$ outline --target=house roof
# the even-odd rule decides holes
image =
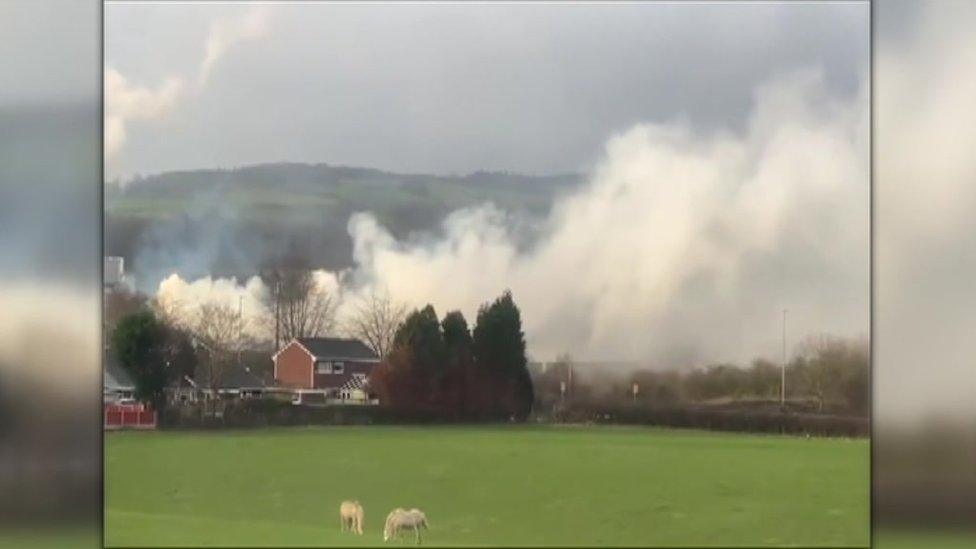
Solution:
[[[295,340],[317,359],[373,360],[378,360],[378,356],[360,340],[355,339],[318,337],[302,337]]]
[[[265,388],[267,385],[261,377],[251,372],[248,367],[238,364],[226,366],[219,384],[218,389],[240,389],[244,388],[248,389]],[[209,376],[205,367],[198,367],[195,382],[201,388],[209,388]]]
[[[113,352],[106,352],[104,356],[103,371],[103,388],[110,390],[134,390],[135,384],[132,378],[124,368],[119,363]]]
[[[251,372],[249,368],[242,366],[231,367],[224,373],[220,388],[262,388],[266,386],[264,380],[260,377]]]

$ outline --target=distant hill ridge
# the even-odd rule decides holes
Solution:
[[[186,184],[190,182],[201,182],[207,184],[274,178],[285,182],[298,180],[326,182],[342,179],[377,179],[395,183],[414,183],[434,181],[453,183],[564,184],[578,183],[582,177],[579,173],[568,173],[548,175],[535,175],[499,170],[479,170],[465,174],[446,174],[395,172],[373,168],[322,163],[276,162],[240,166],[232,168],[208,168],[189,170],[172,170],[146,176],[140,175],[120,185],[118,179],[105,186],[113,194],[131,192],[136,189],[144,190],[146,185]]]
[[[500,171],[477,171],[462,175],[411,174],[390,172],[373,168],[287,162],[278,162],[238,167],[172,171],[137,178],[123,186],[108,183],[105,190],[105,254],[126,256],[127,268],[153,271],[152,279],[162,272],[176,270],[187,275],[250,275],[259,265],[284,255],[299,255],[318,267],[343,268],[351,264],[351,245],[346,227],[351,213],[369,210],[399,239],[437,230],[446,215],[453,211],[490,202],[519,219],[531,221],[543,218],[558,198],[581,186],[585,178],[579,174],[529,175]]]

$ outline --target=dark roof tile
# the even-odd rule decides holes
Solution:
[[[357,339],[331,338],[320,337],[310,337],[306,338],[296,338],[299,343],[314,355],[316,359],[328,359],[377,360],[377,355],[361,341]]]
[[[238,364],[233,364],[227,366],[222,375],[218,389],[239,389],[243,388],[254,389],[263,388],[268,385],[257,375],[253,373],[245,366]],[[209,388],[209,377],[207,368],[198,365],[197,373],[195,381],[200,388]]]
[[[129,389],[134,388],[135,383],[129,373],[120,363],[114,353],[110,351],[104,352],[103,367],[103,383],[104,387],[114,389],[120,388],[123,389]]]

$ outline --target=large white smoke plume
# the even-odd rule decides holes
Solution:
[[[244,325],[247,336],[264,339],[267,335],[263,329],[262,315],[268,290],[258,276],[252,277],[241,284],[235,279],[205,277],[189,282],[174,273],[160,283],[156,299],[161,308],[186,323],[191,323],[198,306],[205,303],[214,303],[229,307],[233,310],[240,310],[247,320]]]
[[[267,306],[270,296],[269,289],[259,277],[254,276],[240,283],[236,278],[213,278],[208,276],[191,281],[185,280],[177,274],[172,274],[160,283],[156,296],[157,303],[163,311],[175,316],[177,320],[190,325],[194,322],[194,317],[200,305],[207,303],[217,304],[239,311],[245,320],[243,327],[244,335],[254,340],[263,341],[270,341],[273,335],[273,327]],[[340,285],[336,276],[332,273],[322,270],[314,272],[314,283],[322,290],[332,296],[340,296]]]
[[[541,360],[566,352],[580,359],[635,360],[660,366],[779,356],[783,308],[789,309],[788,335],[792,344],[806,334],[828,332],[843,335],[865,335],[869,328],[869,131],[867,89],[854,98],[840,99],[828,93],[820,71],[800,71],[759,87],[746,131],[697,135],[683,122],[639,125],[611,138],[585,189],[558,202],[544,224],[543,236],[527,250],[518,246],[515,226],[493,205],[456,211],[443,222],[443,234],[419,243],[398,241],[368,213],[356,214],[349,222],[356,267],[334,279],[341,282],[342,315],[360,295],[379,289],[412,306],[432,303],[440,313],[460,308],[472,324],[478,305],[509,288],[521,310],[530,353]],[[179,293],[181,287],[171,278],[160,287],[160,293]],[[259,283],[255,279],[234,290],[249,295]]]

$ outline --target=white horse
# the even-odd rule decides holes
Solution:
[[[362,505],[357,501],[343,501],[340,505],[340,513],[341,527],[342,531],[353,531],[360,535],[363,535],[363,527],[364,511]]]
[[[415,533],[415,539],[418,546],[421,542],[420,528],[428,529],[428,525],[426,517],[424,513],[418,509],[405,510],[402,508],[395,508],[388,516],[384,528],[384,543],[392,538],[399,537],[403,530],[413,529]]]
[[[384,541],[388,541],[392,536],[394,532],[393,524],[394,522],[394,518],[399,515],[406,512],[406,510],[398,507],[392,510],[388,515],[385,522],[384,529]]]

